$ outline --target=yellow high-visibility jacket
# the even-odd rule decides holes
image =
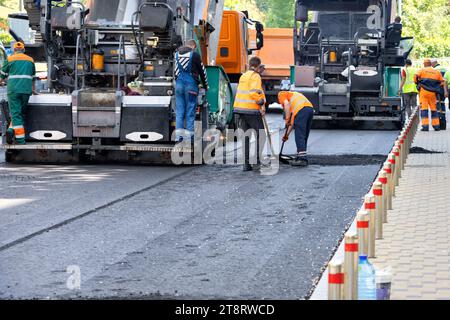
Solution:
[[[250,70],[243,74],[240,78],[236,96],[234,103],[234,112],[244,114],[259,114],[261,106],[256,103],[262,99],[266,102],[266,97],[263,90],[262,85],[262,81],[260,76],[257,72]]]

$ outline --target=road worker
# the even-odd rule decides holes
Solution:
[[[445,95],[444,86],[443,88],[442,86],[440,91],[437,95],[437,107],[440,123],[440,129],[442,130],[446,130],[446,118],[445,99]],[[431,59],[431,63],[433,68],[439,71],[444,78],[446,72],[446,68],[440,65],[437,59]]]
[[[444,86],[447,88],[447,92],[449,92],[450,86],[450,70],[447,70],[444,76],[444,80],[445,82]]]
[[[208,91],[208,83],[206,70],[202,62],[200,54],[194,50],[197,46],[195,40],[188,40],[185,46],[179,48],[175,60],[175,70],[176,88],[175,92],[176,96],[176,121],[177,141],[181,142],[183,139],[181,131],[185,129],[189,132],[192,143],[194,138],[194,131],[195,117],[198,99],[200,81],[204,89]]]
[[[32,58],[25,54],[25,48],[24,43],[19,41],[13,44],[14,53],[8,57],[6,62],[3,67],[0,74],[1,79],[8,78],[7,89],[8,102],[11,118],[11,122],[6,134],[6,139],[8,144],[25,144],[25,132],[24,123],[25,111],[30,97],[32,93],[35,93],[34,78],[36,73],[34,61]]]
[[[444,80],[440,72],[432,67],[430,59],[424,59],[424,66],[415,76],[415,82],[418,86],[419,92],[419,98],[421,107],[422,131],[429,131],[429,109],[431,110],[432,124],[435,131],[440,131],[440,125],[436,105],[437,101],[436,94],[440,92],[442,86],[444,86]],[[444,96],[447,97],[448,93],[447,88],[444,88]]]
[[[418,92],[416,84],[414,82],[414,78],[417,71],[416,69],[412,67],[412,61],[408,58],[405,63],[405,68],[402,69],[401,76],[402,78],[400,86],[399,93],[402,97],[403,102],[403,106],[406,112],[408,117],[412,115],[412,111],[417,105],[417,96]]]
[[[285,121],[287,130],[283,138],[284,142],[288,140],[290,134],[295,128],[295,139],[297,150],[297,156],[291,163],[291,165],[298,166],[308,166],[307,149],[307,144],[313,120],[314,111],[312,103],[302,94],[297,92],[281,91],[278,95],[278,100],[284,109]]]
[[[260,169],[261,165],[261,156],[266,137],[264,131],[264,125],[261,117],[265,115],[266,97],[262,87],[262,82],[260,73],[263,71],[261,60],[259,57],[252,57],[249,62],[249,70],[240,77],[234,104],[234,112],[237,116],[239,127],[246,132],[249,130],[256,130],[256,163],[250,163],[250,135],[246,134],[244,141],[244,163],[243,170],[248,171]]]

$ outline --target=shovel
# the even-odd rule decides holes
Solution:
[[[270,132],[267,121],[265,115],[263,115],[261,116],[263,121],[264,127],[270,148],[271,153],[271,157],[269,157],[273,160],[275,160],[277,159],[274,150],[273,146]]]
[[[290,164],[290,160],[291,162],[294,158],[294,157],[286,155],[283,155],[283,151],[285,143],[285,141],[283,141],[282,144],[279,156],[280,162],[284,164]],[[287,125],[284,136],[285,135],[286,135],[289,129],[289,125],[288,127]]]

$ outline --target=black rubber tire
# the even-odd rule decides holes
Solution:
[[[6,163],[10,163],[14,162],[15,158],[14,153],[12,150],[6,150],[5,153],[5,161]]]

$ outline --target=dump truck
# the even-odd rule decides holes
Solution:
[[[400,81],[400,71],[413,47],[413,38],[402,36],[402,24],[394,22],[398,7],[397,1],[390,0],[297,0],[295,6],[294,48],[295,64],[291,69],[291,90],[303,93],[312,101],[315,107],[315,119],[331,123],[338,124],[347,120],[356,125],[370,122],[378,127],[401,126],[404,120],[401,99],[397,94]]]
[[[265,67],[265,71],[262,75],[263,86],[267,99],[268,105],[278,102],[277,96],[279,91],[281,90],[283,81],[290,79],[290,66],[294,65],[294,53],[292,49],[293,37],[292,29],[288,28],[264,28],[264,46],[259,50],[255,52],[256,56],[260,57]],[[250,34],[252,39],[256,37],[255,31],[250,29]]]
[[[213,129],[224,130],[233,123],[233,93],[228,76],[223,68],[216,63],[220,31],[223,14],[223,0],[186,1],[172,0],[149,1],[141,0],[89,0],[86,5],[76,1],[42,1],[25,0],[25,7],[28,13],[30,26],[42,41],[42,49],[32,57],[45,57],[48,69],[48,92],[30,97],[25,123],[27,145],[8,145],[3,141],[7,161],[22,162],[69,162],[85,160],[120,161],[143,163],[173,163],[173,154],[190,154],[195,164],[202,163],[202,151],[212,138],[206,134]],[[175,142],[175,102],[174,53],[188,39],[195,39],[198,43],[198,49],[206,66],[210,85],[210,90],[199,95],[195,125],[196,147]],[[249,52],[246,48],[240,52],[247,60]],[[237,35],[247,40],[246,29]],[[130,87],[133,94],[128,94]],[[8,124],[4,121],[4,129]]]
[[[216,63],[224,68],[231,82],[235,84],[239,82],[239,77],[249,69],[248,61],[250,55],[257,55],[263,48],[265,44],[266,32],[263,25],[258,21],[253,20],[249,18],[249,13],[245,11],[225,10],[223,14],[218,51]]]

